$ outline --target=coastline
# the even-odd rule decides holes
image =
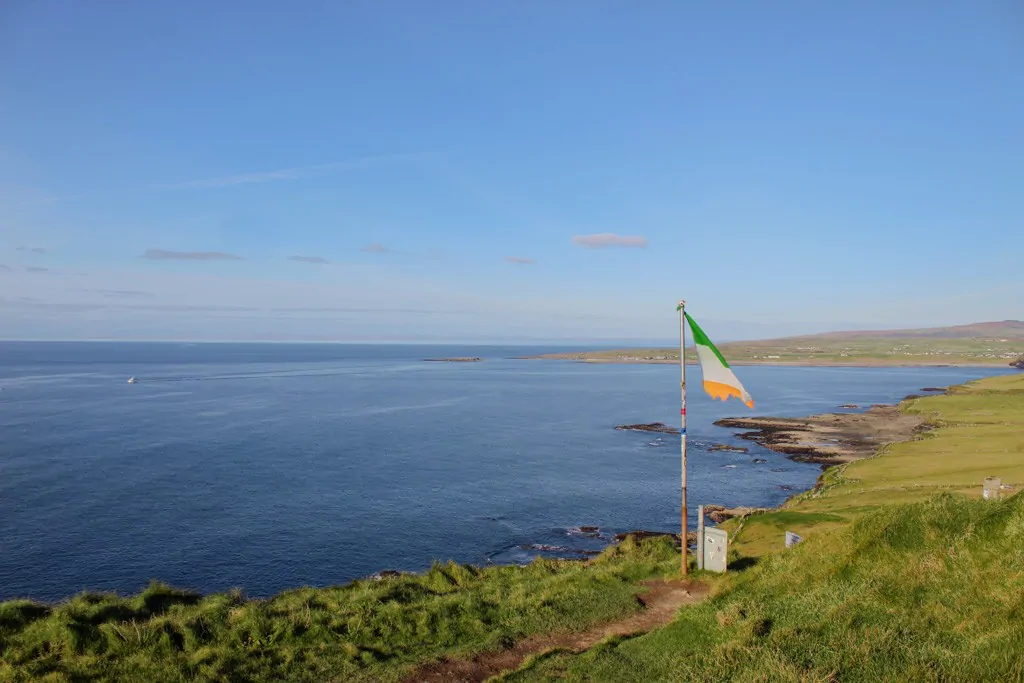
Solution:
[[[900,368],[932,368],[941,367],[964,368],[1000,368],[1012,366],[1001,363],[959,362],[923,362],[919,363],[903,362],[891,362],[880,360],[859,360],[852,362],[807,359],[803,360],[784,361],[774,360],[761,362],[748,360],[730,361],[730,366],[735,367],[765,366],[770,367],[828,367],[873,368],[885,367]],[[679,365],[678,358],[670,359],[589,358],[555,354],[541,356],[519,357],[513,360],[529,360],[564,361],[576,363],[606,365]],[[700,364],[695,357],[688,357],[686,366],[694,366]]]
[[[835,647],[832,637],[816,636],[822,599],[832,612],[847,614],[850,575],[841,572],[855,562],[858,592],[891,607],[881,614],[916,614],[915,609],[897,609],[899,596],[942,587],[931,578],[935,571],[949,573],[948,585],[960,585],[964,571],[948,572],[948,561],[961,561],[972,586],[983,587],[997,577],[980,603],[964,599],[958,588],[928,599],[946,613],[948,604],[980,605],[968,617],[988,643],[992,600],[1001,601],[1018,586],[1019,564],[1014,551],[1021,497],[1001,502],[970,500],[982,497],[979,477],[999,475],[1002,491],[1018,491],[1024,483],[1024,466],[1018,459],[1024,426],[1024,374],[958,384],[924,397],[909,396],[897,405],[876,405],[861,413],[824,414],[802,418],[755,418],[760,424],[733,418],[722,427],[750,430],[746,436],[794,459],[807,453],[786,453],[793,439],[810,441],[809,448],[852,448],[838,467],[830,467],[809,491],[793,495],[776,508],[709,509],[709,517],[729,534],[730,572],[722,577],[696,573],[690,583],[678,581],[678,546],[663,538],[630,533],[587,562],[539,559],[524,566],[500,565],[483,568],[440,561],[423,573],[390,573],[337,586],[292,588],[265,599],[247,598],[241,590],[203,595],[154,582],[136,596],[88,592],[51,604],[19,599],[0,603],[6,626],[0,640],[0,670],[37,678],[53,673],[159,680],[194,676],[197,659],[208,672],[280,680],[452,680],[449,674],[486,669],[488,676],[523,666],[527,655],[568,642],[570,648],[540,662],[536,675],[573,661],[617,627],[627,634],[685,620],[727,634],[744,609],[772,610],[754,614],[753,628],[786,617],[825,647]],[[877,427],[907,414],[906,429],[934,426],[928,438],[893,443]],[[1007,540],[993,552],[977,543],[977,523],[996,520],[991,537]],[[922,528],[927,552],[907,543],[907,517]],[[920,581],[895,594],[872,594],[877,586],[901,586],[905,580]],[[784,551],[783,531],[803,536],[799,548]],[[865,631],[857,625],[847,629],[852,649],[862,642]],[[914,626],[923,637],[935,629],[931,617]],[[619,643],[579,660],[613,656]],[[712,592],[720,600],[701,611],[700,599]],[[679,648],[678,662],[697,661],[692,651]],[[966,623],[960,613],[947,616],[950,629]],[[778,554],[777,561],[756,566],[767,554]],[[888,562],[878,562],[878,551],[894,553]],[[684,680],[688,677],[651,676],[649,680]],[[807,648],[800,648],[792,661],[802,663]],[[823,438],[820,430],[848,431]],[[922,662],[932,662],[930,649],[922,654]],[[1013,624],[1012,610],[1000,624]],[[793,617],[795,605],[809,608]],[[946,533],[933,539],[924,530]],[[818,455],[835,460],[831,449]],[[808,590],[819,596],[806,604]],[[615,680],[640,680],[617,674]],[[851,419],[837,427],[836,418]]]
[[[763,416],[748,418],[722,418],[713,425],[733,430],[733,436],[757,443],[796,462],[820,464],[823,470],[873,456],[884,445],[913,438],[927,430],[922,419],[902,417],[898,408],[905,401],[919,396],[910,395],[893,404],[875,404],[854,413],[823,413],[793,418]],[[660,537],[668,538],[679,548],[681,538],[678,532],[636,528],[626,531],[585,525],[578,528],[583,536],[593,534],[607,540],[600,550],[545,546],[539,542],[513,546],[526,550],[540,550],[547,553],[534,555],[533,560],[585,562],[632,537],[637,540]],[[704,506],[711,512],[709,525],[751,514],[780,510],[790,501],[814,490],[822,483],[820,476],[815,484],[803,490],[793,490],[790,496],[776,506],[752,507],[744,503],[732,508],[718,505]],[[348,586],[367,581],[378,581],[401,577],[415,577],[427,574],[431,570],[398,570],[385,566],[371,573],[336,585]],[[678,435],[678,428],[653,423],[615,426],[615,430],[649,431]],[[521,562],[509,561],[492,562],[489,556],[478,568],[523,566]],[[427,362],[476,362],[475,358],[423,359]],[[691,546],[697,542],[697,531],[687,531],[687,541]],[[52,601],[42,601],[37,604],[58,605],[74,596]],[[938,391],[929,387],[932,396],[946,395],[948,388]],[[712,450],[733,450],[737,448],[720,445]],[[10,600],[36,600],[28,597],[17,597]],[[268,601],[279,594],[257,598]],[[660,429],[640,429],[657,425]],[[891,430],[885,427],[890,424],[896,425]],[[283,594],[296,589],[284,589]]]
[[[759,444],[796,462],[818,464],[824,472],[838,466],[873,457],[888,445],[914,439],[932,429],[925,418],[904,413],[901,408],[904,403],[922,396],[912,393],[894,404],[874,404],[856,412],[844,413],[823,413],[793,418],[763,416],[746,418],[723,418],[713,422],[715,426],[731,429],[736,437]],[[780,511],[791,501],[812,492],[822,485],[823,474],[812,486],[804,490],[794,490],[790,496],[776,506],[767,507],[704,505],[711,526],[733,519],[740,521],[751,515]],[[679,434],[677,429],[657,423],[616,426],[617,430],[647,431]],[[637,530],[631,533],[644,537],[662,535],[671,537],[679,545],[678,533]],[[946,396],[950,388],[925,388],[929,396]],[[691,531],[687,534],[690,545],[696,544],[696,532]],[[619,534],[615,542],[619,541],[627,534]],[[729,450],[726,446],[715,450]]]
[[[752,441],[795,461],[821,464],[823,469],[871,457],[888,444],[909,440],[929,430],[924,418],[900,412],[900,404],[920,396],[912,395],[895,404],[875,404],[862,411],[850,413],[825,413],[796,418],[762,417],[738,418],[725,418],[715,421],[716,426],[736,430],[735,435],[742,439]],[[947,395],[945,391],[932,395]]]

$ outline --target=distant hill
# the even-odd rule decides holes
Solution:
[[[997,322],[986,322],[944,327],[870,331],[842,331],[803,336],[798,338],[856,339],[861,338],[889,339],[908,338],[965,339],[989,340],[996,339],[1014,340],[1024,338],[1024,321],[1014,320],[1008,320]]]
[[[722,343],[717,345],[732,364],[808,365],[1008,366],[1024,356],[1024,321],[1009,320],[946,327],[894,330],[834,332],[776,339]],[[543,355],[547,358],[591,362],[631,363],[678,363],[678,348],[623,349]]]

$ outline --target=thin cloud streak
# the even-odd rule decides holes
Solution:
[[[316,256],[304,256],[294,255],[287,257],[287,260],[317,265],[325,265],[330,264],[330,261],[322,257]]]
[[[503,258],[506,262],[519,265],[536,265],[536,260],[532,258],[518,257],[511,256],[507,256]]]
[[[95,292],[109,298],[130,299],[151,298],[156,297],[154,293],[132,290],[92,290]]]
[[[362,167],[380,163],[413,159],[419,156],[411,154],[394,154],[363,157],[322,164],[260,172],[252,172],[165,184],[153,185],[157,189],[210,189],[257,183],[264,183],[285,180],[292,180],[319,173]]]
[[[382,245],[377,243],[373,243],[362,248],[360,251],[366,253],[385,254],[396,253],[392,250]]]
[[[572,238],[572,241],[575,245],[587,248],[603,248],[608,247],[631,248],[644,248],[648,246],[648,241],[646,237],[640,236],[622,236],[612,233],[599,233],[587,235],[577,235]]]
[[[5,272],[10,272],[11,270],[12,269],[8,266],[3,264],[0,264],[0,271]]]
[[[31,273],[39,273],[48,272],[49,268],[32,266],[30,267],[26,267],[24,271]]]
[[[17,248],[17,251],[24,252],[29,252],[39,254],[45,254],[47,250],[45,248],[37,247],[30,247],[22,246]]]
[[[160,315],[173,314],[215,314],[213,318],[229,313],[231,318],[265,320],[269,314],[272,320],[290,319],[311,321],[323,320],[313,316],[320,315],[335,316],[342,314],[385,316],[407,315],[418,316],[444,316],[473,318],[502,317],[505,313],[474,309],[453,309],[388,307],[332,306],[318,307],[292,306],[212,305],[178,304],[152,304],[127,300],[104,302],[55,302],[32,299],[11,300],[0,297],[0,309],[38,310],[70,313],[104,311]],[[534,312],[536,317],[544,319],[606,320],[606,316],[572,313],[562,311]],[[108,290],[113,293],[120,291],[128,293],[132,290]],[[149,293],[139,292],[143,297]],[[122,297],[128,299],[137,297]]]
[[[185,252],[169,250],[150,248],[143,253],[140,258],[151,260],[185,260],[202,261],[245,260],[241,257],[233,254],[222,252]]]

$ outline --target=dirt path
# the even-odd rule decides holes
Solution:
[[[437,682],[479,683],[501,672],[518,668],[529,655],[555,648],[565,648],[577,652],[588,649],[607,637],[645,632],[668,624],[682,605],[698,603],[705,598],[708,591],[706,586],[691,582],[675,580],[671,581],[648,581],[643,584],[651,589],[636,598],[645,608],[626,618],[597,626],[584,632],[550,636],[532,636],[505,650],[481,654],[470,660],[447,660],[424,665],[416,669],[405,679],[406,683]]]

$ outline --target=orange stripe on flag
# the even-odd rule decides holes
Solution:
[[[722,383],[704,380],[703,385],[706,392],[714,399],[718,399],[724,401],[731,397],[734,397],[743,400],[742,394],[738,388]],[[752,400],[745,404],[750,408],[755,407]]]

